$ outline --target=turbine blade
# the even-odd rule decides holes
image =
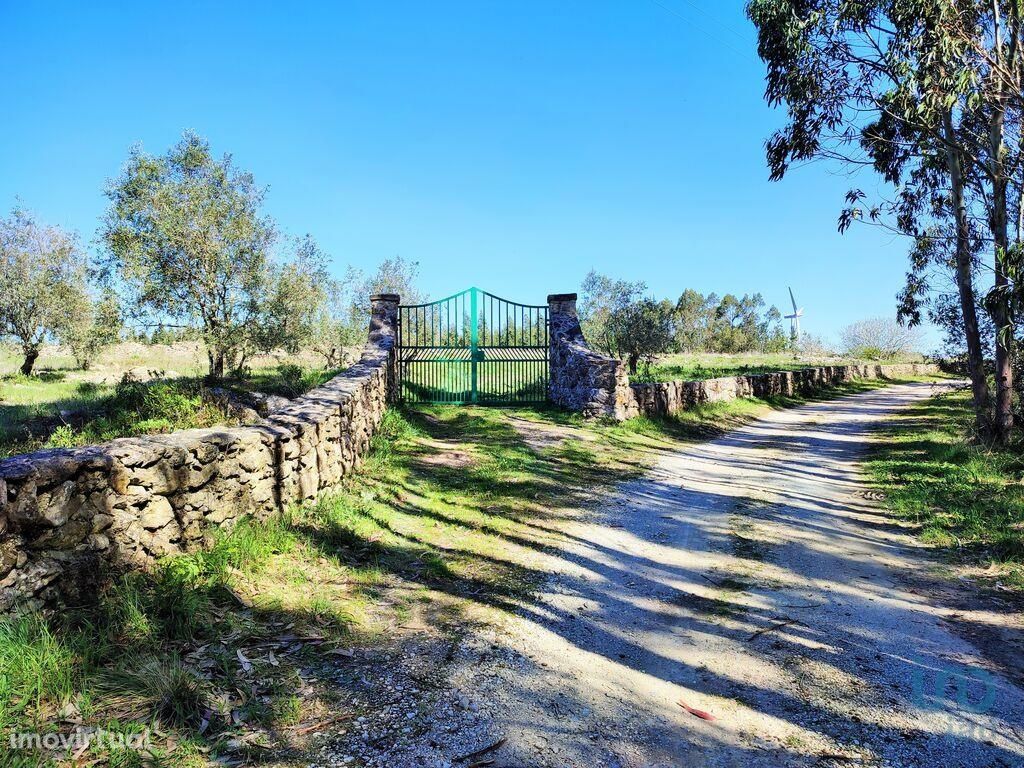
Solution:
[[[794,312],[797,312],[797,304],[796,304],[794,295],[791,287],[788,288],[791,299],[791,301],[793,308]]]

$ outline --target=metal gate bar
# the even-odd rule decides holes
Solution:
[[[435,302],[399,306],[398,327],[398,390],[401,401],[412,403],[537,403],[547,401],[548,379],[548,307],[544,305],[527,305],[509,301],[474,287]]]

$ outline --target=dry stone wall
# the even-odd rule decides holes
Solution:
[[[638,412],[650,416],[666,416],[704,404],[731,400],[742,397],[767,397],[781,395],[809,394],[821,388],[858,379],[881,379],[938,373],[939,367],[932,364],[895,364],[891,365],[865,364],[815,367],[798,370],[712,379],[700,381],[676,381],[632,384],[631,388]]]
[[[820,388],[856,379],[886,378],[937,373],[938,366],[927,364],[872,364],[810,367],[806,369],[696,381],[677,381],[630,384],[626,365],[620,360],[599,354],[587,346],[577,313],[577,294],[548,295],[550,330],[550,400],[557,405],[588,417],[609,418],[620,421],[639,415],[665,416],[703,404],[731,400],[742,397],[767,397],[779,395],[808,394]]]
[[[247,516],[264,518],[297,503],[312,500],[358,466],[393,394],[398,295],[373,296],[369,337],[360,360],[338,376],[255,425],[205,429],[128,439],[78,449],[41,451],[0,461],[0,609],[79,602],[90,598],[100,580],[118,570],[144,568],[163,556],[204,546],[213,530]]]
[[[599,417],[624,420],[637,415],[637,404],[630,388],[627,369],[622,361],[596,353],[586,344],[576,309],[577,294],[554,294],[548,296],[550,334],[549,338],[550,350],[549,368],[550,376],[549,395],[552,402],[561,407],[595,418]]]

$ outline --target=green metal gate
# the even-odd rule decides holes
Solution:
[[[474,287],[432,303],[398,306],[398,390],[401,400],[408,403],[469,403],[492,404],[545,402],[547,398],[549,340],[548,307],[522,304],[506,300]]]

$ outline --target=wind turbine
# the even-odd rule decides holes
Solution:
[[[800,337],[800,319],[804,313],[804,309],[798,308],[791,286],[789,290],[793,310],[793,314],[785,315],[784,318],[791,320],[791,336],[794,341],[798,341]]]

